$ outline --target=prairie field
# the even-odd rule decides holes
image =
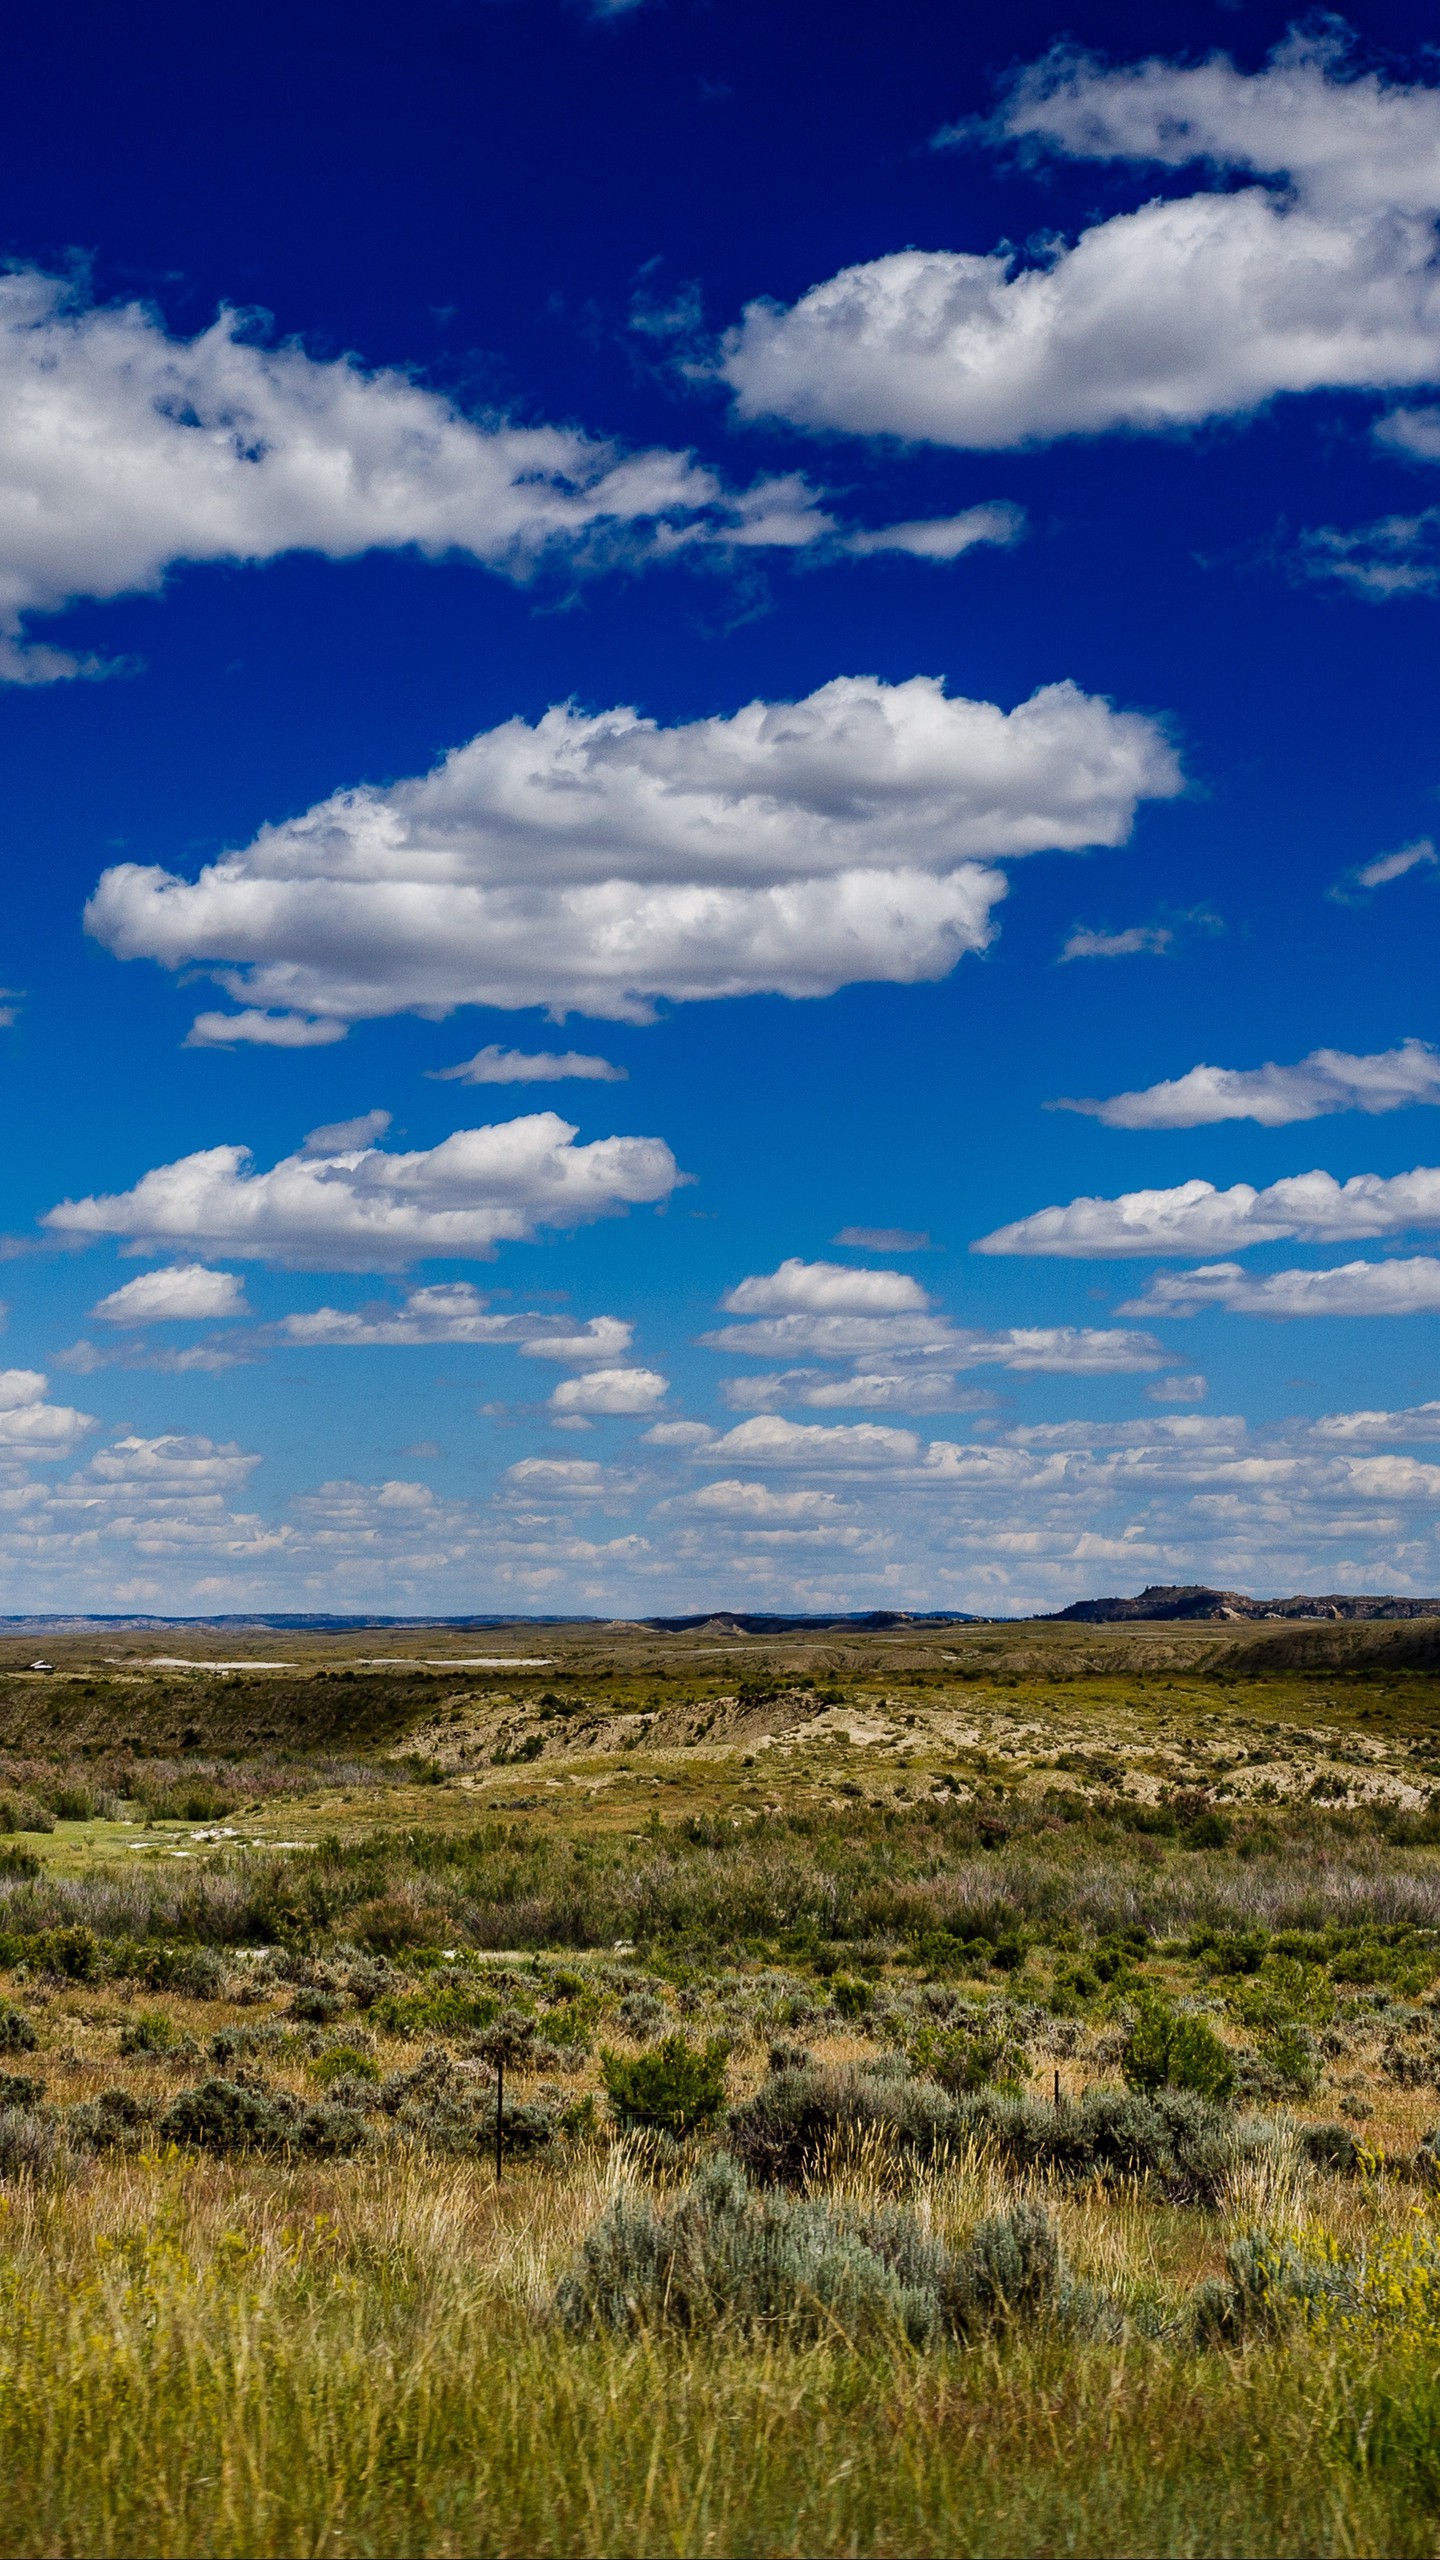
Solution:
[[[0,1645],[0,2555],[932,2554],[1429,2554],[1440,2548],[1440,1673],[1433,1625],[1301,1629],[912,1627],[749,1636],[724,1622],[671,1636],[641,1627],[529,1627],[362,1637],[83,1635],[57,1639],[44,1672]]]

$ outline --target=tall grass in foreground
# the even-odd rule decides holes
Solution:
[[[1440,2341],[1432,2318],[1326,2338],[1303,2332],[1240,2352],[1196,2351],[1179,2332],[1095,2346],[1041,2333],[917,2353],[895,2340],[858,2350],[837,2336],[803,2347],[731,2332],[574,2338],[550,2318],[555,2280],[610,2192],[615,2170],[581,2161],[561,2177],[519,2174],[499,2193],[461,2163],[299,2168],[114,2159],[71,2190],[9,2189],[0,2227],[0,2555],[123,2555],[288,2555],[811,2554],[1432,2554],[1440,2545]],[[1068,2249],[1142,2298],[1218,2256],[1230,2225],[1150,2208],[1148,2248],[1122,2198],[1059,2205]],[[993,2189],[991,2175],[972,2162],[936,2179],[921,2201],[940,2227],[962,2227]],[[1373,2194],[1346,2207],[1351,2222],[1403,2228],[1414,2205]]]

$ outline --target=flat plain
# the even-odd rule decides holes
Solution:
[[[1433,2553],[1440,2523],[1440,1627],[928,1627],[751,1636],[723,1621],[682,1634],[582,1625],[337,1636],[78,1634],[0,1648],[0,2555]]]

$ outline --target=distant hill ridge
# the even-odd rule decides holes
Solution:
[[[1440,1599],[1360,1594],[1299,1595],[1261,1600],[1240,1592],[1197,1585],[1149,1586],[1134,1598],[1108,1597],[1078,1602],[1047,1616],[1053,1622],[1105,1624],[1129,1621],[1362,1621],[1405,1620],[1440,1616]]]

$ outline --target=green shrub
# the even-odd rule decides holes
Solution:
[[[1149,2092],[1167,2086],[1188,2090],[1209,2100],[1222,2101],[1232,2094],[1235,2084],[1235,2066],[1224,2044],[1203,2019],[1179,2015],[1152,1994],[1140,1997],[1122,2061],[1124,2076],[1130,2088]]]
[[[162,2139],[223,2155],[253,2151],[293,2151],[313,2156],[337,2156],[357,2150],[367,2137],[363,2117],[352,2111],[325,2103],[308,2109],[285,2092],[261,2090],[229,2079],[212,2078],[180,2094],[158,2120]]]
[[[171,2050],[179,2040],[174,2023],[164,2011],[145,2010],[139,2012],[121,2027],[118,2050],[122,2056],[161,2055]]]
[[[42,1862],[33,1852],[14,1845],[0,1849],[0,1882],[34,1882],[42,1873]]]
[[[479,2030],[491,2025],[499,2015],[503,2004],[498,1993],[456,1982],[435,1984],[411,1993],[384,1993],[371,2004],[369,2014],[383,2032],[406,2037],[445,2032],[456,2033]]]
[[[0,1833],[53,1833],[56,1819],[46,1806],[27,1796],[0,1792]]]
[[[304,1986],[294,1992],[289,2005],[289,2015],[298,2021],[315,2024],[328,2024],[342,2013],[345,2003],[340,1994],[324,1988]]]
[[[309,2066],[311,2076],[322,2086],[328,2088],[344,2079],[378,2083],[381,2075],[373,2056],[358,2048],[344,2045],[332,2047],[317,2057]]]
[[[29,2108],[39,2105],[45,2098],[46,2082],[37,2075],[0,2071],[0,2109]]]
[[[1349,2127],[1336,2120],[1302,2125],[1298,2130],[1298,2144],[1302,2155],[1312,2166],[1340,2175],[1354,2175],[1362,2164],[1361,2148]]]
[[[726,2103],[725,2066],[731,2049],[727,2039],[718,2038],[694,2047],[682,2032],[669,2034],[653,2050],[631,2059],[602,2047],[601,2071],[613,2115],[620,2124],[630,2129],[655,2129],[679,2138],[715,2122]]]
[[[72,1981],[95,1981],[104,1972],[104,1954],[101,1943],[92,1930],[84,1925],[58,1928],[43,1933],[33,1942],[38,1959],[46,1970]]]
[[[33,2052],[39,2043],[35,2026],[25,2012],[11,2003],[0,2000],[0,2053]]]
[[[965,2024],[923,2027],[908,2047],[912,2067],[954,2095],[966,2094],[996,2082],[1016,2087],[1022,2081],[1027,2062],[1026,2047],[1002,2022],[995,2026],[976,2018]]]
[[[136,2149],[147,2136],[154,2112],[128,2090],[118,2087],[102,2091],[95,2099],[73,2105],[65,2112],[66,2131],[73,2141],[95,2151],[117,2148]]]
[[[88,1821],[94,1818],[97,1808],[97,1799],[94,1789],[80,1785],[62,1784],[50,1789],[48,1795],[49,1808],[59,1820]]]
[[[837,1973],[830,1985],[831,2004],[840,2016],[848,2020],[855,2020],[866,2015],[874,2005],[874,1992],[871,1986],[859,1978]]]

